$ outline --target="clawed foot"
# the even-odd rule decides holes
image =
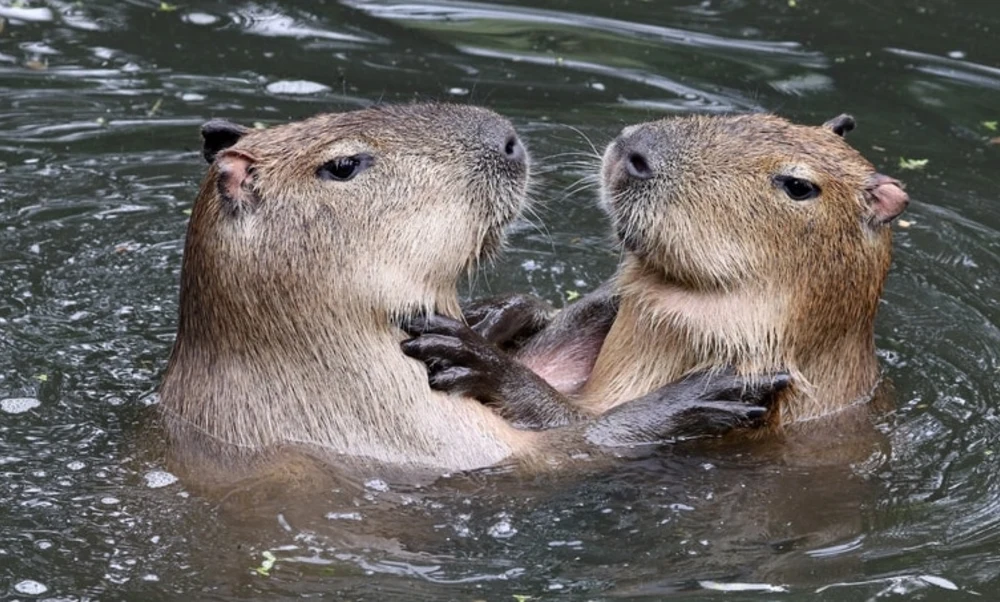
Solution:
[[[413,320],[403,328],[414,337],[401,343],[404,354],[426,363],[430,386],[435,390],[472,397],[487,405],[501,416],[519,428],[532,429],[546,429],[568,424],[580,418],[579,411],[563,396],[540,377],[460,322],[441,316],[429,316]]]
[[[652,394],[674,399],[686,397],[690,400],[678,415],[678,427],[677,434],[681,436],[720,435],[737,428],[755,428],[763,426],[772,402],[777,394],[787,388],[792,383],[789,373],[781,372],[761,378],[749,379],[738,376],[732,368],[721,371],[698,373],[664,387]]]
[[[546,327],[557,313],[555,309],[546,302],[532,295],[514,294],[512,295],[473,301],[462,305],[463,316],[469,327],[486,341],[501,346],[522,341],[537,333]]]
[[[790,376],[783,372],[751,380],[742,378],[729,369],[721,372],[703,372],[667,385],[642,397],[622,404],[604,413],[588,428],[587,436],[593,442],[607,447],[657,444],[679,437],[710,436],[723,435],[735,429],[748,429],[759,428],[765,424],[770,406],[776,395],[791,384]]]
[[[427,367],[430,386],[436,390],[478,398],[487,403],[500,387],[499,377],[505,364],[515,361],[508,358],[491,343],[464,324],[456,320],[438,315],[412,318],[403,328],[412,338],[401,343],[404,354],[424,362]]]

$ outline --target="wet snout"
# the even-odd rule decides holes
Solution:
[[[659,155],[665,142],[657,131],[645,124],[626,127],[609,146],[605,153],[603,175],[607,183],[619,182],[623,183],[648,181],[656,177],[659,164]]]
[[[528,156],[524,146],[511,123],[498,115],[488,114],[482,120],[477,129],[477,133],[483,150],[491,159],[495,159],[506,167],[518,170],[523,170],[527,168]]]

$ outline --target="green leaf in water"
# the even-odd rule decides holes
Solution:
[[[182,213],[189,216],[192,215],[192,208],[187,208],[182,210]]]
[[[177,10],[178,6],[165,2],[161,2],[159,6],[159,10],[163,12],[171,12]]]
[[[515,600],[517,602],[526,602],[526,601],[531,599],[532,597],[528,595],[514,594],[512,596]]]
[[[575,290],[566,290],[566,301],[571,302],[577,299],[581,296],[579,292]]]
[[[899,161],[899,168],[906,170],[921,170],[929,163],[929,159],[908,159],[901,157]]]
[[[998,131],[998,121],[984,121],[980,123],[982,126],[991,131]]]
[[[162,97],[157,100],[154,104],[147,112],[147,117],[152,117],[159,111],[161,107],[163,102],[163,98]]]
[[[270,570],[273,569],[277,559],[270,551],[265,550],[262,554],[264,558],[259,567],[254,568],[253,571],[260,575],[265,577],[269,576]]]
[[[47,382],[49,378],[47,374],[42,373],[34,376],[35,379],[40,382],[43,383]]]

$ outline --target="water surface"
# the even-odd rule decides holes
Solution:
[[[0,400],[0,598],[210,600],[294,598],[512,600],[515,594],[544,599],[990,599],[1000,594],[1000,484],[997,443],[1000,426],[1000,197],[997,192],[1000,131],[1000,4],[943,0],[901,3],[756,0],[473,2],[143,2],[0,2]],[[888,376],[895,382],[898,411],[879,424],[889,443],[859,457],[823,465],[681,449],[584,482],[509,483],[500,476],[416,490],[388,489],[374,479],[348,492],[349,503],[313,501],[292,509],[260,499],[251,519],[175,483],[155,454],[142,453],[150,405],[173,338],[183,229],[202,172],[197,126],[212,116],[265,125],[382,101],[441,99],[485,104],[513,118],[540,165],[540,220],[518,225],[507,257],[475,282],[472,293],[529,290],[558,304],[609,276],[617,259],[587,180],[593,154],[626,123],[688,112],[772,111],[809,124],[849,111],[860,121],[850,140],[883,170],[906,179],[913,203],[898,231],[896,260],[879,318],[877,340]],[[789,592],[716,592],[713,583],[767,584]],[[927,159],[923,170],[901,171],[900,159]],[[266,576],[257,573],[266,550],[278,559]],[[397,525],[416,535],[393,543]]]

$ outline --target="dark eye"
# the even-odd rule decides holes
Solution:
[[[779,176],[775,178],[777,184],[781,186],[785,193],[792,199],[798,201],[802,201],[816,198],[820,193],[820,188],[816,185],[808,180],[786,176]]]
[[[319,179],[330,181],[346,181],[351,179],[372,165],[374,161],[373,156],[366,154],[360,154],[351,156],[339,157],[323,164],[317,168],[316,174]]]

